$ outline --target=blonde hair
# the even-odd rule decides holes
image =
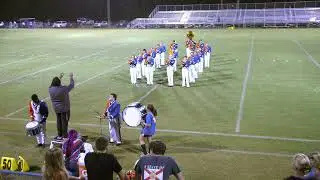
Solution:
[[[60,179],[65,180],[63,179],[68,179],[67,171],[65,167],[63,157],[63,153],[61,149],[57,148],[52,148],[47,151],[45,155],[45,163],[43,171],[43,176],[45,180],[51,180]]]
[[[301,153],[297,153],[299,154],[294,155],[293,160],[293,168],[297,173],[301,173],[306,174],[308,170],[309,171],[311,166],[310,161],[307,155]]]
[[[314,152],[310,154],[309,157],[312,168],[313,167],[317,169],[320,169],[320,153],[318,152]]]

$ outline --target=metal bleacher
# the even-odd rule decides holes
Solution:
[[[299,2],[265,3],[227,4],[213,4],[191,5],[160,5],[155,8],[149,16],[148,18],[139,18],[132,20],[129,26],[133,28],[146,27],[156,27],[166,25],[184,26],[195,25],[207,26],[208,25],[213,27],[218,26],[228,26],[233,25],[246,27],[249,26],[261,26],[266,27],[273,26],[301,26],[313,23],[319,24],[320,20],[320,1],[303,1]]]

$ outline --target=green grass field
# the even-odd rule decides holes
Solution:
[[[162,41],[167,44],[174,39],[180,44],[180,57],[185,54],[184,41],[187,29],[180,30],[0,30],[0,92],[1,96],[0,113],[0,156],[23,155],[32,166],[42,166],[44,150],[35,148],[35,139],[25,136],[24,126],[28,118],[26,106],[32,93],[36,93],[42,98],[48,97],[48,89],[52,78],[62,72],[74,72],[76,86],[71,95],[71,127],[78,129],[82,134],[89,135],[92,141],[99,136],[99,121],[95,119],[92,110],[103,111],[105,103],[105,96],[112,92],[117,92],[122,107],[141,98],[144,104],[153,103],[158,108],[159,116],[157,123],[158,131],[154,139],[163,140],[168,146],[167,155],[173,156],[181,167],[186,179],[280,179],[291,174],[291,156],[298,152],[309,152],[319,150],[320,143],[319,132],[320,72],[319,29],[246,29],[229,31],[225,30],[194,30],[196,39],[203,39],[215,47],[210,68],[205,70],[198,81],[190,88],[181,88],[181,69],[174,75],[175,88],[167,88],[165,68],[155,72],[155,86],[147,87],[145,81],[139,83],[139,87],[135,87],[130,84],[129,70],[127,64],[128,57],[144,48],[149,48]],[[122,128],[124,145],[117,147],[110,147],[125,169],[131,169],[140,152],[138,141],[139,129]],[[49,136],[56,136],[55,117],[49,100],[50,112],[47,128]],[[69,78],[65,77],[64,84],[68,83]],[[107,125],[103,127],[106,135]]]

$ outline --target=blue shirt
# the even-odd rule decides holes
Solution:
[[[197,53],[195,56],[194,54],[194,59],[195,63],[199,63],[200,61],[200,57]]]
[[[151,126],[145,126],[143,129],[143,134],[146,135],[154,135],[156,130],[156,123],[155,123],[153,114],[150,112],[148,112],[146,116],[146,121],[145,123]]]
[[[161,47],[160,47],[156,49],[156,53],[159,54],[163,53],[162,52]]]
[[[153,58],[157,57],[156,56],[156,51],[152,51],[151,56]]]
[[[175,59],[173,58],[172,57],[169,61],[168,66],[173,66],[175,63]]]
[[[151,56],[149,59],[148,57],[148,65],[153,66],[154,64],[154,60]]]
[[[178,52],[176,52],[178,51],[174,52],[173,56],[174,58],[178,58]]]
[[[166,52],[166,46],[164,45],[162,45],[162,52]]]
[[[115,100],[116,101],[111,102],[110,106],[109,106],[105,115],[109,115],[107,116],[111,119],[115,119],[119,117],[120,115],[120,108],[121,108],[119,103]]]
[[[190,61],[188,60],[184,63],[183,64],[184,69],[185,68],[189,68],[190,64]]]
[[[209,53],[212,51],[211,46],[208,45],[207,50]]]
[[[148,54],[146,53],[143,54],[143,59],[147,59]]]
[[[136,58],[132,58],[134,59],[131,59],[131,63],[128,65],[131,67],[136,67],[137,62]]]
[[[138,63],[140,63],[141,64],[143,60],[143,57],[142,56],[138,56],[137,59]]]

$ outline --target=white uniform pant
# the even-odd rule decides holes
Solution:
[[[182,70],[182,87],[186,87],[184,86],[190,87],[189,82],[189,72],[188,68],[183,67]]]
[[[191,55],[191,50],[188,48],[186,48],[186,53],[187,57],[190,57]]]
[[[175,62],[173,66],[173,71],[176,72],[177,70],[177,59],[175,59]]]
[[[205,63],[204,67],[207,68],[210,66],[210,53],[206,52],[205,54],[205,58],[204,59]]]
[[[38,144],[45,144],[46,136],[46,123],[39,123],[40,128],[40,132],[37,136],[36,134],[36,139]]]
[[[143,60],[141,64],[141,73],[144,78],[146,75],[146,69],[145,60]]]
[[[195,65],[190,65],[189,70],[189,77],[190,83],[195,83]]]
[[[194,78],[197,79],[198,77],[199,67],[199,63],[196,63],[194,66]]]
[[[173,66],[169,66],[171,65],[167,66],[167,72],[168,82],[168,86],[174,86],[173,79]]]
[[[202,57],[200,58],[199,69],[199,73],[202,73],[203,72],[203,68],[204,58]]]
[[[165,65],[165,52],[162,52],[160,56],[161,58],[161,64],[162,66]]]
[[[137,76],[136,67],[130,67],[130,71],[131,81],[132,84],[136,84],[136,80]]]
[[[147,83],[148,85],[152,85],[153,83],[153,70],[154,72],[153,67],[155,66],[149,66],[148,64],[147,69]]]
[[[142,69],[141,71],[142,65],[141,63],[137,63],[136,70],[137,78],[140,79],[141,79],[142,75]]]
[[[109,128],[110,142],[122,143],[121,142],[120,127],[120,122],[119,124],[118,119],[111,119],[107,120],[109,121]]]
[[[155,66],[156,64],[156,68],[161,68],[161,64],[160,63],[161,59],[161,55],[162,54],[158,53],[156,55],[155,62],[156,60]]]

